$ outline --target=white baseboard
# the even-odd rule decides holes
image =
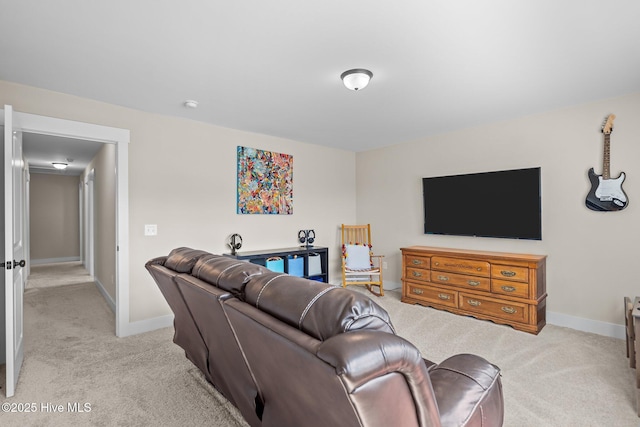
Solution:
[[[98,289],[102,295],[113,312],[116,313],[116,304],[112,297],[109,295],[105,288],[102,284],[98,279],[94,277],[94,281]]]
[[[30,259],[31,265],[36,265],[49,264],[56,263],[69,262],[80,261],[80,256],[75,256],[77,257],[67,257],[57,258],[35,259]]]
[[[625,339],[626,335],[625,326],[621,325],[588,319],[573,316],[561,313],[551,312],[547,312],[547,323],[558,326],[566,327],[577,330],[620,339]]]
[[[124,331],[121,330],[119,336],[124,337],[153,331],[159,329],[169,327],[173,327],[174,317],[173,313],[168,315],[162,316],[144,320],[129,323],[125,325]]]

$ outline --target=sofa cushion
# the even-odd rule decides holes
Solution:
[[[244,286],[252,276],[264,274],[270,272],[265,267],[245,261],[223,256],[211,254],[208,254],[198,259],[191,273],[195,277],[220,288],[226,290],[243,299]]]
[[[377,330],[395,333],[387,312],[364,294],[328,284],[279,273],[266,272],[268,273],[251,277],[245,288],[245,300],[259,309],[320,340],[324,340],[341,333],[356,330]]]
[[[196,250],[186,247],[181,247],[172,250],[165,261],[164,266],[179,273],[190,273],[199,258],[208,253],[201,250]]]

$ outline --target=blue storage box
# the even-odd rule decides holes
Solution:
[[[288,258],[288,274],[293,276],[302,277],[304,276],[304,258],[300,256],[295,255],[291,256],[291,254]]]
[[[284,271],[284,261],[285,260],[280,257],[271,257],[266,260],[265,267],[275,272],[279,272],[283,273]]]

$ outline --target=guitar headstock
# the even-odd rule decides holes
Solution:
[[[602,127],[602,133],[606,134],[610,134],[613,130],[613,121],[614,121],[616,117],[614,114],[610,114],[605,120]]]

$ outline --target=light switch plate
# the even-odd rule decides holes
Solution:
[[[144,235],[147,236],[156,236],[157,234],[157,225],[155,224],[146,224],[144,227]]]

